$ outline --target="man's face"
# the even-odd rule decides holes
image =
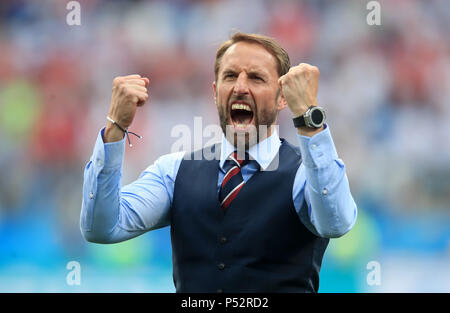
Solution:
[[[231,143],[237,146],[237,138],[245,138],[245,145],[247,149],[250,144],[266,138],[259,138],[260,125],[268,126],[267,136],[271,136],[272,130],[270,126],[276,121],[277,113],[286,106],[286,102],[279,94],[277,65],[275,57],[259,44],[244,42],[239,42],[229,47],[222,57],[217,79],[213,84],[215,100],[219,114],[221,127],[227,138]]]

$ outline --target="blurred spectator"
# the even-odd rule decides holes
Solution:
[[[177,138],[171,137],[171,131],[176,124],[186,124],[192,129],[194,116],[203,116],[203,127],[218,122],[212,89],[214,56],[218,45],[235,30],[264,33],[276,37],[289,53],[293,64],[304,62],[317,64],[322,72],[318,100],[326,108],[336,147],[346,164],[352,191],[357,203],[388,224],[386,215],[396,213],[402,218],[426,215],[431,217],[450,214],[450,104],[450,8],[446,0],[422,1],[382,1],[382,26],[367,26],[365,1],[292,1],[183,0],[171,1],[81,1],[81,26],[66,25],[66,1],[31,1],[0,1],[0,194],[0,233],[41,234],[33,239],[34,246],[46,242],[45,251],[49,256],[76,255],[104,264],[142,265],[158,259],[157,253],[137,251],[142,247],[134,243],[104,255],[83,242],[78,229],[83,169],[89,159],[98,132],[104,125],[111,95],[111,84],[115,76],[137,73],[150,77],[150,100],[138,113],[132,129],[143,136],[143,140],[133,138],[135,146],[127,151],[123,184],[131,182],[160,155],[168,153]],[[0,241],[0,268],[17,261],[16,255],[22,253],[32,262],[37,249],[27,253],[14,247],[27,240],[25,235],[21,239]],[[295,143],[295,135],[288,112],[282,112],[279,119],[281,136]],[[362,242],[358,241],[355,246],[336,249],[338,263],[351,260]],[[370,229],[377,252],[382,249],[380,229],[366,214],[364,220]],[[169,244],[160,234],[149,245],[161,247]],[[136,262],[126,259],[124,253],[137,258]],[[449,241],[443,234],[438,241]],[[108,255],[116,261],[105,261]],[[38,259],[45,263],[45,256]]]

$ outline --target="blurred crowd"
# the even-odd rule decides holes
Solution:
[[[112,81],[115,76],[137,73],[150,78],[150,100],[138,113],[131,129],[144,136],[142,140],[133,137],[133,148],[126,148],[123,184],[131,182],[159,156],[169,152],[176,139],[171,132],[174,126],[184,124],[192,127],[195,115],[203,117],[203,126],[218,122],[211,84],[214,78],[213,67],[216,48],[236,30],[274,36],[290,54],[292,65],[303,62],[316,65],[320,68],[319,102],[327,111],[328,121],[339,155],[345,162],[353,194],[359,206],[369,208],[379,215],[396,213],[405,216],[450,213],[450,39],[450,7],[447,0],[419,1],[407,0],[381,1],[381,25],[367,25],[367,1],[353,0],[346,1],[318,0],[302,1],[224,0],[122,1],[102,0],[79,1],[81,8],[81,25],[69,26],[66,22],[68,1],[30,1],[0,1],[0,236],[0,256],[5,260],[7,247],[22,243],[21,230],[33,228],[36,235],[44,241],[52,237],[55,245],[63,247],[62,254],[86,254],[79,230],[79,217],[82,195],[83,170],[90,157],[99,130],[105,125],[110,101]],[[289,111],[284,111],[279,118],[281,136],[297,144]]]

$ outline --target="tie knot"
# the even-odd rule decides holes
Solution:
[[[234,151],[228,158],[226,162],[227,163],[231,166],[236,166],[241,167],[248,163],[249,161],[249,155],[246,151],[244,157],[245,158],[242,158],[242,154],[237,152],[238,151]]]

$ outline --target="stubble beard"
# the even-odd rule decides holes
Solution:
[[[273,125],[276,120],[278,112],[275,105],[271,111],[264,110],[259,113],[255,105],[254,113],[254,125],[250,125],[250,130],[243,132],[237,132],[233,126],[230,115],[228,112],[228,108],[225,104],[218,107],[221,128],[227,139],[231,144],[239,150],[244,147],[246,151],[253,145],[258,143],[266,138],[270,131],[269,128]],[[258,114],[261,113],[261,116]]]

